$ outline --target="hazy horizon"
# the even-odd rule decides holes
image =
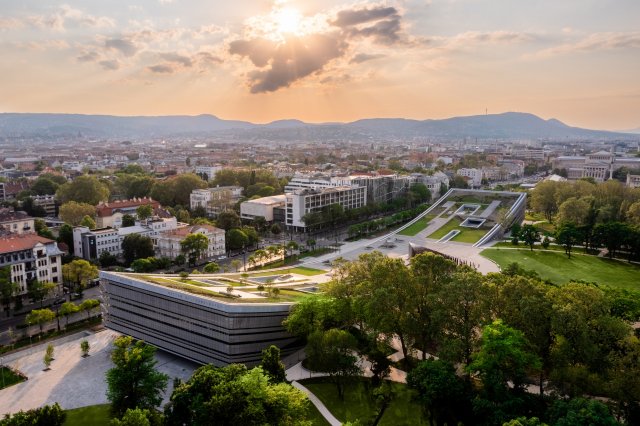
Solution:
[[[640,2],[632,0],[581,0],[524,2],[509,0],[411,0],[382,2],[254,0],[213,5],[201,0],[152,0],[96,2],[77,0],[27,0],[0,5],[0,43],[5,60],[0,65],[0,111],[33,113],[70,113],[130,116],[187,115],[211,114],[220,118],[265,123],[285,119],[296,119],[310,123],[349,122],[365,118],[436,119],[517,111],[531,113],[545,119],[555,118],[573,127],[621,131],[640,128],[640,35],[635,18],[640,14]]]

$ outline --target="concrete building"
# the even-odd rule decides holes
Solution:
[[[278,212],[280,211],[284,212],[286,209],[286,195],[275,195],[277,196],[264,197],[247,201],[241,203],[240,208],[240,216],[242,219],[253,220],[261,216],[266,222],[270,223],[276,221],[284,221],[284,217],[278,217]]]
[[[192,225],[181,227],[171,231],[161,232],[155,237],[156,241],[156,255],[173,259],[180,255],[184,254],[181,250],[181,242],[190,234],[197,233],[205,235],[208,239],[209,245],[207,249],[198,261],[202,262],[210,260],[217,256],[222,255],[226,253],[225,240],[225,231],[210,225]]]
[[[323,207],[335,204],[339,204],[346,210],[362,207],[366,205],[367,198],[366,187],[358,186],[356,187],[334,187],[322,189],[306,189],[298,190],[292,193],[286,194],[287,205],[286,206],[286,219],[285,224],[291,229],[298,231],[306,231],[307,227],[303,220],[305,215],[312,212],[320,212]]]
[[[367,191],[367,204],[382,204],[389,203],[396,199],[406,195],[410,187],[415,181],[414,175],[355,175],[344,177],[335,177],[331,179],[335,186],[349,186],[353,187],[358,186],[366,187]]]
[[[231,209],[242,197],[243,188],[239,186],[225,186],[221,187],[214,187],[210,188],[193,190],[190,196],[190,207],[192,210],[198,208],[204,208],[209,216],[215,217],[222,212]]]
[[[60,251],[55,241],[31,233],[18,235],[12,234],[0,238],[0,267],[10,267],[11,275],[11,281],[17,285],[17,290],[15,295],[23,299],[27,293],[29,284],[35,281],[54,283],[56,287],[53,293],[62,294],[62,268],[61,259],[64,253]],[[0,304],[0,310],[4,309],[4,304]]]
[[[100,276],[104,299],[103,307],[105,327],[145,341],[161,349],[197,363],[225,366],[231,363],[243,363],[249,366],[258,365],[261,359],[261,351],[272,345],[280,347],[284,356],[300,348],[294,337],[287,333],[282,324],[293,303],[237,303],[224,298],[197,294],[147,281],[135,274],[120,274],[101,271]]]
[[[13,208],[0,208],[0,228],[12,233],[21,235],[22,234],[35,232],[34,223],[35,219],[22,211],[14,211]]]
[[[458,175],[467,178],[468,182],[471,187],[479,187],[481,184],[483,176],[483,173],[481,169],[471,168],[461,168],[455,173]]]
[[[414,177],[416,183],[420,183],[425,185],[429,190],[431,194],[432,200],[445,194],[440,190],[444,188],[442,187],[449,188],[449,178],[445,173],[441,172],[436,172],[432,175],[428,175],[420,173],[415,173],[411,175]]]
[[[54,217],[58,215],[58,206],[54,195],[43,195],[39,196],[32,196],[33,204],[37,206],[42,207],[48,216]]]
[[[554,169],[565,169],[567,172],[567,178],[571,180],[576,180],[582,178],[594,178],[598,183],[612,178],[614,172],[623,167],[633,170],[640,170],[640,158],[636,157],[617,157],[612,153],[604,151],[600,151],[584,156],[559,156],[553,162]]]
[[[105,228],[109,227],[114,228],[120,228],[122,225],[122,219],[124,215],[130,215],[136,217],[136,209],[143,205],[151,205],[154,211],[157,212],[160,207],[160,203],[150,198],[143,197],[145,198],[136,198],[129,200],[124,200],[105,203],[100,203],[96,208],[96,226],[99,228]]]
[[[640,188],[640,175],[637,175],[627,174],[626,185],[631,188]]]
[[[200,165],[195,167],[195,173],[201,177],[206,181],[213,180],[218,171],[222,170],[222,166],[208,166]]]

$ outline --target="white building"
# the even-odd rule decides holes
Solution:
[[[161,207],[159,203],[153,199],[144,197],[145,198],[136,198],[129,200],[120,200],[106,203],[102,202],[96,206],[96,226],[99,228],[105,228],[109,227],[114,228],[120,228],[122,225],[122,220],[124,215],[129,215],[135,217],[137,217],[136,209],[143,205],[150,205],[155,213]]]
[[[103,252],[107,252],[115,256],[119,256],[122,252],[122,243],[127,235],[136,234],[150,237],[155,247],[157,246],[157,238],[163,232],[171,231],[186,225],[177,222],[176,218],[161,219],[157,218],[141,222],[137,222],[135,226],[115,228],[106,228],[91,230],[86,227],[75,227],[73,231],[74,241],[74,255],[89,260],[98,259]]]
[[[15,211],[11,208],[0,208],[0,228],[15,234],[34,233],[34,226],[35,218],[28,216],[24,211]]]
[[[57,215],[57,207],[55,197],[54,195],[39,195],[31,197],[34,205],[39,206],[43,208],[47,215],[52,217]]]
[[[277,212],[274,217],[274,210],[286,208],[286,195],[277,195],[275,196],[264,197],[242,202],[240,206],[240,217],[243,219],[253,220],[258,217],[262,217],[267,222],[273,222],[277,217]]]
[[[568,179],[577,179],[589,177],[601,182],[612,178],[613,172],[623,167],[633,170],[640,169],[640,158],[634,157],[617,157],[613,154],[605,151],[601,151],[583,156],[561,156],[556,158],[553,162],[553,167],[557,169],[566,169]]]
[[[194,189],[190,195],[190,207],[192,210],[198,208],[204,208],[209,216],[216,216],[220,213],[229,209],[242,198],[242,194],[243,188],[239,186],[224,186],[222,187],[216,187],[201,189]]]
[[[441,190],[443,187],[448,188],[449,186],[449,178],[445,173],[441,172],[436,172],[432,175],[429,175],[418,173],[413,174],[416,183],[420,183],[425,185],[429,190],[431,194],[432,199],[437,198],[444,195]]]
[[[216,174],[221,170],[222,170],[222,166],[195,166],[195,173],[203,178],[203,180],[207,181],[212,180],[214,179]]]
[[[171,231],[162,232],[156,237],[157,243],[156,255],[162,257],[173,259],[182,254],[184,254],[181,249],[181,243],[188,235],[197,233],[205,235],[208,239],[209,243],[208,249],[204,252],[199,260],[203,262],[212,259],[216,256],[222,255],[226,253],[225,242],[225,231],[210,225],[194,225],[182,227]]]
[[[483,173],[481,169],[471,168],[460,168],[456,173],[460,176],[468,178],[469,184],[472,187],[479,187],[481,184]]]
[[[335,204],[339,204],[346,210],[362,207],[366,205],[367,196],[366,187],[358,186],[356,187],[334,187],[322,189],[306,189],[298,190],[292,193],[286,194],[286,219],[285,224],[289,227],[297,231],[305,231],[307,227],[302,218],[307,214],[313,212],[320,212],[323,207]]]
[[[62,268],[61,259],[64,254],[58,247],[55,241],[30,233],[31,234],[14,235],[14,234],[0,238],[0,267],[10,267],[12,282],[18,285],[15,296],[24,298],[28,291],[28,285],[35,281],[52,283],[56,285],[54,294],[62,294]],[[5,308],[3,303],[0,310]]]
[[[636,175],[628,174],[627,175],[626,185],[631,188],[640,188],[640,175]]]

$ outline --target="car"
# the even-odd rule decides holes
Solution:
[[[367,250],[371,250],[374,248],[371,246],[366,246],[365,249]]]
[[[227,259],[227,256],[225,255],[221,255],[216,259],[221,260]]]
[[[61,298],[57,298],[53,303],[54,305],[58,305],[66,302],[66,298],[62,297]]]

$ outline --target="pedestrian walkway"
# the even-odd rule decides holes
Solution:
[[[342,422],[335,418],[331,412],[327,408],[319,399],[319,398],[308,389],[298,382],[293,380],[292,385],[306,394],[310,400],[329,424],[332,426],[341,426]]]

